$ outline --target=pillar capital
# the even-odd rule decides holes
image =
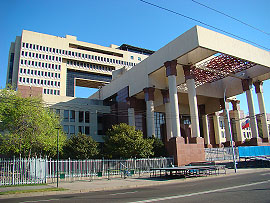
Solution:
[[[263,93],[263,87],[262,86],[263,82],[261,81],[256,81],[258,82],[254,82],[253,84],[255,87],[255,92],[258,93]]]
[[[191,79],[195,79],[195,77],[191,72],[191,66],[193,65],[183,65],[183,67],[185,78],[186,80]]]
[[[149,88],[144,88],[143,91],[144,91],[145,101],[154,101],[154,94],[155,88],[151,87],[147,87]]]
[[[169,90],[163,90],[162,88],[161,92],[163,97],[163,104],[168,103],[170,102],[169,95]]]
[[[126,98],[128,105],[129,103],[129,108],[135,108],[137,100],[137,98],[132,96],[133,97],[128,97]]]
[[[177,76],[177,72],[176,68],[177,64],[177,60],[173,60],[171,61],[166,61],[164,64],[164,65],[166,68],[166,77],[170,76],[172,75]]]
[[[248,79],[242,79],[242,85],[243,91],[246,91],[251,89],[252,87],[252,79],[250,78]]]
[[[240,110],[240,100],[232,100],[231,103],[233,107],[233,111],[238,110]]]

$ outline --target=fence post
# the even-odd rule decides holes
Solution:
[[[15,165],[15,155],[13,158],[13,163],[12,176],[12,185],[14,185],[15,181],[14,183],[14,179]]]
[[[47,183],[47,177],[46,179],[47,175],[47,156],[46,154],[44,162],[45,168],[45,175],[44,173],[45,177],[44,176],[45,179],[45,183]]]

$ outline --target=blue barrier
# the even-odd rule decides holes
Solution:
[[[258,156],[270,156],[270,146],[249,146],[245,147],[238,147],[239,153],[239,158],[255,157]]]

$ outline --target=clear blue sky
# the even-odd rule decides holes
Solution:
[[[23,29],[60,36],[64,36],[68,34],[77,36],[78,40],[89,42],[106,46],[113,44],[120,45],[124,43],[148,49],[157,50],[195,25],[199,23],[190,20],[156,8],[152,7],[137,0],[76,0],[78,1],[70,0],[1,0],[0,3],[0,68],[0,87],[5,87],[6,73],[10,43],[14,40],[17,35],[21,35]],[[214,26],[255,42],[264,46],[270,48],[270,36],[259,32],[230,19],[217,13],[207,9],[189,0],[148,0],[151,2],[186,15],[200,20]],[[196,0],[230,15],[267,32],[270,33],[270,0],[229,0],[223,1],[203,0]],[[264,93],[266,109],[270,114],[270,82],[266,81],[264,85]],[[241,95],[237,97],[241,100],[241,108],[247,112],[247,107],[245,95]],[[88,97],[88,93],[81,89],[76,92],[76,96]],[[256,96],[254,92],[254,98],[256,111],[258,114],[258,106]]]

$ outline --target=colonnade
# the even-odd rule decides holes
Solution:
[[[177,74],[177,61],[175,60],[164,62],[166,70],[166,76],[168,79],[168,90],[163,90],[161,91],[163,98],[163,104],[165,105],[167,138],[168,140],[173,137],[181,137],[180,124],[179,109],[176,80]],[[185,65],[183,67],[188,93],[188,97],[191,122],[191,137],[194,138],[200,137],[199,115],[197,101],[194,76],[191,71],[191,65]],[[255,113],[252,92],[252,79],[244,79],[242,82],[243,91],[245,91],[247,99],[249,112],[250,124],[254,144],[259,144],[260,141]],[[144,94],[146,105],[146,112],[147,134],[148,137],[155,135],[154,110],[154,101],[155,87],[144,88]],[[261,117],[262,128],[264,141],[269,142],[269,129],[268,129],[263,95],[262,86],[262,82],[255,82],[254,85],[255,86],[258,99]],[[242,135],[242,128],[240,118],[240,114],[239,101],[231,101],[233,108],[233,112],[235,120],[235,125],[237,137],[237,141],[242,143],[244,139]],[[226,144],[230,145],[230,135],[231,131],[230,118],[228,111],[229,104],[222,99],[223,103],[222,108],[225,116],[224,121],[225,125]],[[208,117],[205,113],[200,113],[202,120],[204,142],[206,146],[210,146],[210,141]],[[129,124],[135,126],[134,109],[130,108],[128,111]],[[218,115],[216,113],[212,115],[215,128],[219,128],[220,123]],[[221,132],[219,129],[215,134],[216,144],[221,144],[220,136]]]

